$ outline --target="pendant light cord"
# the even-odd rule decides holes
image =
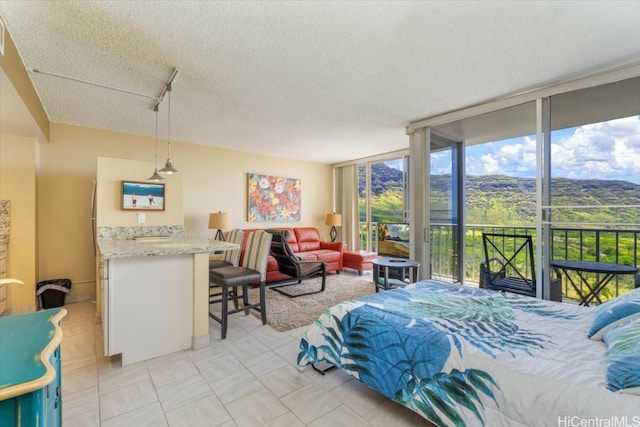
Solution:
[[[167,84],[168,98],[168,158],[171,159],[171,98],[172,84],[171,82]]]
[[[154,182],[160,182],[165,180],[158,172],[158,115],[159,107],[154,105],[155,117],[155,166],[154,171],[152,176],[147,179],[147,181]]]
[[[157,105],[154,107],[155,115],[155,169],[157,173],[158,159],[158,111],[159,109]]]
[[[158,171],[162,174],[177,174],[182,173],[173,167],[171,156],[171,96],[173,80],[177,74],[177,70],[175,68],[173,74],[167,83],[163,92],[160,97],[163,98],[165,94],[168,94],[168,155],[167,160],[164,167]]]

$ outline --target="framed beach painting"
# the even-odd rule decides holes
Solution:
[[[301,179],[266,175],[254,173],[248,173],[248,214],[247,221],[252,222],[298,222],[301,218]]]
[[[166,199],[165,192],[165,184],[159,183],[154,183],[130,181],[123,180],[122,185],[121,210],[143,210],[164,211]]]

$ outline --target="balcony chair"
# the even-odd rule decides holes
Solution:
[[[275,290],[289,297],[295,297],[323,292],[326,284],[326,264],[321,261],[301,260],[293,251],[288,242],[289,231],[285,230],[280,230],[270,229],[266,230],[273,235],[271,246],[271,255],[277,260],[279,272],[292,277],[292,280],[286,280],[277,282],[269,285],[268,288]],[[320,289],[302,293],[293,293],[287,292],[285,288],[289,286],[302,283],[303,280],[314,277],[320,275],[322,279]]]
[[[536,297],[536,280],[532,236],[523,235],[488,233],[482,233],[485,261],[480,266],[480,287],[501,291]],[[550,300],[561,301],[561,278],[556,270],[556,277],[550,277],[551,289]]]
[[[261,313],[262,325],[266,324],[265,283],[266,278],[267,258],[270,251],[272,235],[259,229],[249,235],[246,246],[242,266],[226,266],[210,270],[210,286],[221,288],[220,299],[210,299],[210,304],[221,303],[220,316],[209,310],[209,316],[221,324],[221,338],[226,339],[228,324],[228,315],[242,311],[249,315],[249,310],[253,309]],[[250,304],[248,294],[249,286],[259,285],[259,303]],[[234,302],[234,309],[230,311],[228,305],[230,300]],[[242,306],[238,308],[238,302],[242,300]]]

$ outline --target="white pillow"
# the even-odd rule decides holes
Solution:
[[[603,339],[607,346],[608,352],[608,361],[607,376],[608,388],[615,392],[617,391],[630,394],[640,395],[640,317],[636,319],[622,323],[605,333]]]
[[[590,330],[589,329],[588,337],[593,340],[602,340],[603,335],[620,323],[640,317],[640,287],[630,292],[600,305],[594,310],[594,316]]]

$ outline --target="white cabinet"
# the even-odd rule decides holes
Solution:
[[[203,238],[182,238],[178,239],[142,240],[99,240],[100,261],[97,266],[100,285],[100,304],[105,342],[105,355],[122,354],[122,363],[127,364],[189,348],[198,349],[209,344],[209,269],[208,254],[221,250],[239,249],[237,244]]]
[[[105,355],[122,354],[122,364],[125,365],[192,347],[193,327],[193,312],[194,254],[115,258],[104,261],[101,280],[102,294],[102,311],[105,342]]]

